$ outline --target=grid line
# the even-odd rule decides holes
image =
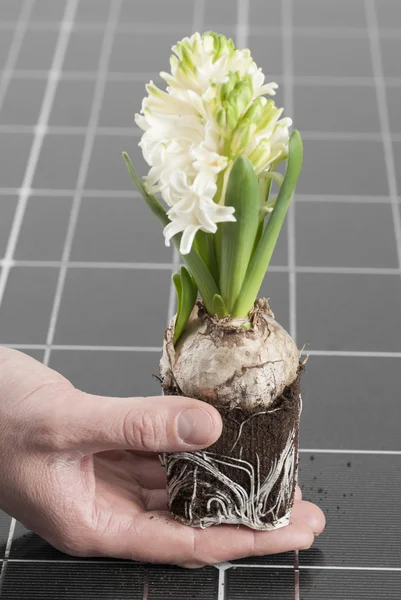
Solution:
[[[348,27],[328,26],[310,27],[297,25],[293,27],[295,37],[320,38],[355,39],[367,39],[371,27]],[[191,23],[173,24],[146,21],[135,23],[119,23],[117,27],[117,33],[144,33],[156,35],[160,33],[166,33],[179,35],[191,28]],[[267,36],[280,38],[279,29],[275,26],[250,24],[250,34],[258,36]],[[59,23],[46,21],[35,20],[29,22],[29,29],[34,32],[57,31]],[[73,26],[73,31],[82,32],[103,32],[105,24],[104,22],[96,22],[92,23],[86,22],[80,23],[76,22]],[[396,27],[387,29],[381,31],[380,35],[382,39],[399,39],[401,35],[401,29]],[[0,22],[0,31],[14,31],[19,21],[10,21]],[[217,27],[221,27],[229,31],[231,27],[234,35],[234,26],[223,24]]]
[[[302,130],[302,138],[307,141],[334,141],[356,142],[383,141],[383,134],[379,132],[354,132],[350,131],[344,132]],[[137,128],[129,128],[114,126],[99,126],[96,130],[96,135],[105,137],[118,136],[133,138],[139,138],[143,133]],[[77,135],[84,135],[87,130],[87,126],[59,126],[51,125],[46,127],[46,134],[50,136],[53,135],[66,135],[70,136]],[[0,124],[0,133],[20,135],[34,134],[39,130],[37,125]],[[390,133],[389,139],[396,142],[401,141],[401,133]]]
[[[294,74],[292,78],[294,85],[311,86],[321,87],[322,86],[332,86],[373,87],[379,78],[372,76],[336,76],[314,75],[306,75],[298,76]],[[159,81],[160,79],[159,73],[154,71],[134,72],[129,72],[109,71],[107,78],[107,82],[140,82],[151,79]],[[48,70],[44,69],[17,69],[8,74],[12,79],[43,80],[47,79],[48,74]],[[60,74],[60,78],[65,81],[96,81],[96,70],[81,71],[69,70],[65,70]],[[385,79],[385,86],[397,88],[401,87],[401,77],[394,76],[390,76]],[[284,80],[282,73],[271,73],[269,79],[275,81],[282,85]],[[4,75],[5,71],[0,69],[0,75]]]
[[[60,261],[34,260],[24,259],[10,261],[10,267],[41,268],[61,268],[65,263],[68,268],[75,269],[104,269],[127,270],[169,270],[176,272],[181,265],[179,262],[153,263],[138,262],[129,262],[121,261],[117,262],[89,261]],[[297,266],[294,270],[295,273],[306,274],[328,274],[351,275],[401,275],[401,269],[397,268],[376,267],[372,268],[368,267],[351,267],[311,266]],[[269,266],[269,272],[273,273],[290,273],[290,267],[284,265],[280,266]],[[0,260],[0,267],[3,266],[3,260]],[[174,314],[169,311],[169,314]],[[179,256],[177,252],[178,260]]]
[[[6,545],[4,554],[4,558],[1,566],[0,575],[0,596],[1,598],[2,590],[5,578],[11,550],[12,543],[16,525],[16,520],[13,518],[11,518],[10,526],[9,528]]]
[[[359,566],[329,565],[300,565],[298,570],[318,570],[357,571],[393,572],[401,572],[401,567],[383,567],[371,566],[367,567]],[[9,558],[8,563],[35,563],[58,564],[105,564],[105,559],[75,559],[33,559]],[[236,563],[228,563],[221,568],[222,572],[226,571],[232,568],[253,569],[251,568],[264,569],[292,569],[292,564],[255,564],[235,562]],[[113,564],[121,565],[130,563],[132,561],[113,559]]]
[[[385,203],[391,203],[391,198],[388,196],[370,196],[348,195],[320,194],[297,194],[296,202],[327,202],[368,204]],[[140,193],[134,190],[92,189],[87,189],[83,190],[83,197],[88,198],[96,198],[113,197],[113,199],[140,197]],[[55,189],[33,188],[29,191],[31,196],[61,197],[73,197],[75,193],[75,189]],[[18,187],[14,188],[0,188],[0,196],[20,195],[22,188]],[[401,202],[401,197],[398,197],[398,202]]]
[[[7,245],[2,270],[0,274],[0,307],[2,302],[8,279],[10,270],[10,263],[13,259],[28,201],[46,131],[47,126],[52,108],[59,79],[58,74],[62,68],[70,36],[71,29],[63,26],[66,22],[71,23],[73,20],[79,0],[68,0],[59,30],[60,31],[52,62],[52,67],[48,74],[47,84],[44,95],[40,112],[37,129],[32,144],[21,188],[20,187],[18,202]]]
[[[0,346],[22,350],[46,350],[50,349],[55,350],[86,351],[131,352],[162,352],[162,346],[121,346],[73,344],[49,344],[13,343],[3,342]],[[309,349],[302,352],[303,356],[341,357],[356,358],[374,358],[378,359],[391,358],[401,358],[401,352],[391,351],[365,351],[351,350],[347,351],[339,350],[329,350]]]
[[[15,25],[14,34],[10,46],[3,72],[0,81],[0,112],[1,112],[3,104],[11,79],[11,75],[16,66],[19,54],[28,25],[29,19],[35,0],[24,0],[20,10],[19,18]]]
[[[391,130],[390,126],[384,77],[376,12],[375,4],[375,0],[365,0],[365,7],[366,17],[369,28],[369,39],[373,72],[375,76],[377,101],[385,159],[388,184],[392,207],[394,230],[397,248],[398,263],[401,268],[401,220],[398,202],[398,195],[394,156],[391,138],[390,134]]]
[[[98,77],[93,97],[93,101],[78,175],[75,195],[73,200],[62,258],[62,265],[60,269],[46,340],[47,345],[43,363],[48,365],[59,312],[68,268],[68,263],[81,204],[83,191],[88,171],[101,110],[106,81],[106,74],[108,70],[120,9],[122,4],[122,0],[111,0],[109,12],[109,16],[103,39],[98,68]]]

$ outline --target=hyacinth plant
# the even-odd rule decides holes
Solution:
[[[209,32],[202,35],[198,33],[175,44],[170,61],[171,73],[160,73],[167,84],[165,92],[150,81],[136,124],[144,131],[140,144],[150,171],[141,179],[136,173],[128,155],[124,155],[132,179],[148,205],[163,225],[166,244],[174,243],[185,264],[173,277],[177,293],[177,312],[166,331],[161,366],[162,383],[165,394],[182,394],[212,403],[223,417],[223,432],[219,441],[205,452],[164,454],[170,510],[177,519],[189,525],[204,527],[219,523],[243,524],[256,529],[272,529],[288,524],[297,476],[299,414],[301,401],[299,387],[300,366],[298,349],[291,337],[275,320],[266,299],[257,298],[292,197],[302,165],[302,144],[299,132],[288,133],[292,122],[273,101],[277,84],[265,82],[264,75],[254,62],[248,49],[240,50],[225,36]],[[277,170],[279,163],[287,163],[284,176]]]

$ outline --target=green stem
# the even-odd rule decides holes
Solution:
[[[275,207],[271,215],[259,244],[255,252],[245,277],[241,292],[235,305],[232,315],[234,317],[246,317],[251,309],[257,296],[267,270],[295,189],[302,165],[302,142],[301,137],[298,131],[294,131],[290,137],[289,148],[288,164],[284,180],[279,192]]]

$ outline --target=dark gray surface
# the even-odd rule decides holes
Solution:
[[[99,61],[99,57],[103,36],[101,31],[83,31],[77,30],[72,32],[70,42],[66,54],[64,62],[64,71],[96,71]]]
[[[13,36],[12,35],[12,31],[13,30],[9,31],[2,32],[2,34],[0,37],[0,67],[3,68],[6,62],[9,46]]]
[[[143,79],[135,82],[129,81],[124,81],[108,82],[103,100],[99,123],[100,126],[114,127],[125,127],[130,126],[134,127],[134,114],[140,112],[144,95],[143,91],[145,86],[149,81],[149,77],[144,77]],[[155,76],[152,80],[163,89],[161,77]]]
[[[140,197],[130,198],[114,198],[111,193],[110,197],[100,198],[87,198],[83,200],[71,254],[71,259],[75,261],[115,262],[138,262],[171,263],[173,257],[172,248],[165,247],[161,224],[154,217]],[[109,210],[113,203],[113,211]]]
[[[336,2],[323,2],[320,0],[301,0],[294,2],[293,20],[295,27],[319,28],[323,27],[338,28],[342,29],[350,27],[364,29],[366,26],[364,0],[336,0]]]
[[[276,33],[280,35],[280,26],[282,23],[282,8],[280,2],[266,2],[266,0],[251,0],[249,7],[249,23],[255,26],[268,25],[275,29]]]
[[[0,15],[2,19],[11,21],[16,20],[19,14],[23,0],[3,0],[0,5]],[[8,48],[9,40],[6,44],[5,48]],[[1,57],[1,52],[0,55]]]
[[[383,69],[385,77],[401,77],[401,62],[396,58],[400,55],[401,49],[401,39],[393,38],[381,38],[381,49],[383,65]],[[400,25],[399,20],[398,22],[398,28]]]
[[[146,164],[142,156],[142,152],[138,146],[139,137],[119,135],[114,134],[109,136],[97,135],[95,139],[88,173],[85,186],[89,189],[100,190],[119,190],[132,191],[133,185],[128,173],[122,157],[122,151],[128,152],[139,174],[145,174],[148,172]],[[128,120],[128,127],[132,127],[132,115]]]
[[[394,141],[392,146],[393,148],[394,155],[395,161],[395,168],[397,180],[397,184],[400,188],[401,184],[401,141]]]
[[[95,81],[77,81],[61,80],[58,87],[49,121],[50,126],[62,126],[85,127],[89,120],[95,84]],[[71,102],[71,98],[74,98],[74,102]]]
[[[298,193],[314,195],[328,194],[335,195],[378,196],[388,194],[388,187],[382,141],[376,141],[338,140],[329,139],[325,140],[309,140],[305,141],[305,155],[304,164],[297,188]]]
[[[58,35],[56,30],[54,31],[42,31],[28,30],[25,35],[23,44],[19,54],[16,66],[17,69],[31,69],[46,70],[50,69]]]
[[[121,12],[121,22],[125,23],[140,24],[151,24],[158,25],[161,23],[164,25],[185,25],[187,29],[192,26],[193,16],[193,10],[194,0],[165,0],[158,6],[156,12],[154,5],[150,2],[143,2],[140,0],[133,0],[124,3]]]
[[[160,395],[160,384],[156,377],[159,373],[159,366],[160,352],[141,352],[69,351],[55,350],[51,356],[50,366],[72,381],[75,386],[89,393],[119,397]]]
[[[400,358],[382,358],[356,357],[352,359],[336,356],[312,356],[308,361],[302,383],[303,407],[300,438],[302,448],[350,448],[358,450],[369,448],[373,450],[398,450],[400,445],[399,425],[401,421],[401,404],[399,400],[399,379],[396,375],[400,362]]]
[[[47,600],[52,597],[58,600],[68,600],[77,598],[88,599],[101,598],[105,600],[142,600],[143,571],[128,564],[66,564],[10,563],[7,568],[7,575],[1,593],[1,599],[30,600]]]
[[[33,184],[35,188],[44,189],[66,189],[75,187],[78,175],[84,143],[84,135],[69,135],[66,143],[66,136],[61,134],[52,135],[46,136],[42,147],[37,169]]]
[[[260,296],[268,298],[270,303],[271,308],[276,318],[286,330],[289,330],[289,287],[288,276],[286,273],[268,272],[265,277],[260,292]]]
[[[376,91],[374,85],[364,87],[352,85],[325,85],[319,86],[318,93],[315,86],[300,83],[294,86],[294,120],[301,131],[338,132],[353,133],[380,132],[379,110],[377,106]],[[401,110],[394,96],[394,111],[396,106]],[[353,109],[357,106],[358,110]]]
[[[23,267],[15,267],[10,274],[7,287],[0,310],[1,334],[1,342],[8,344],[41,344],[45,342],[58,275],[57,269],[42,267],[37,268]]]
[[[387,87],[386,93],[387,95],[387,100],[389,115],[389,119],[391,130],[396,133],[401,133],[401,104],[399,96],[399,89],[391,87]]]
[[[54,2],[54,0],[37,0],[34,4],[33,9],[31,15],[31,20],[36,21],[54,23],[58,23],[62,19],[64,11],[64,6],[62,2]]]
[[[297,236],[296,256],[298,266],[344,267],[369,268],[397,268],[398,264],[394,231],[392,209],[390,204],[342,204],[331,202],[317,204],[313,202],[302,202],[297,205],[296,212],[296,229],[302,233]]]
[[[166,600],[169,598],[176,600],[215,600],[218,588],[218,571],[212,567],[202,569],[202,571],[195,571],[185,570],[173,567],[150,567],[149,572],[149,585],[148,600]]]
[[[307,566],[368,567],[373,569],[382,567],[399,568],[401,560],[401,547],[399,537],[401,525],[401,515],[397,499],[401,492],[401,474],[399,466],[399,456],[374,454],[360,455],[351,453],[321,454],[312,451],[301,454],[301,461],[299,479],[304,498],[319,504],[326,514],[327,526],[324,534],[318,537],[310,550],[300,552],[299,563],[301,567]]]
[[[109,0],[86,0],[85,2],[81,2],[78,7],[77,16],[76,22],[93,24],[94,23],[105,23],[107,20],[109,12],[110,4]]]
[[[281,43],[278,43],[280,38],[272,37],[265,34],[253,34],[251,33],[249,37],[249,47],[252,48],[252,55],[258,65],[264,64],[263,70],[266,76],[270,80],[274,80],[282,75],[283,67],[283,61]]]
[[[0,255],[2,259],[6,251],[7,244],[9,232],[11,227],[14,216],[17,203],[17,196],[7,196],[3,195],[0,200]]]
[[[300,589],[301,591],[300,600],[322,600],[322,598],[328,598],[331,600],[349,600],[351,593],[353,598],[362,599],[369,598],[373,599],[394,600],[399,600],[400,596],[401,582],[401,576],[400,572],[366,572],[362,575],[358,572],[315,570],[306,569],[301,571],[300,576]]]
[[[277,319],[296,336],[300,347],[308,341],[313,352],[302,384],[304,405],[301,434],[301,466],[300,480],[305,497],[321,505],[328,519],[327,529],[310,551],[300,552],[300,598],[307,600],[399,600],[401,587],[400,498],[399,367],[401,348],[401,284],[394,221],[401,182],[401,66],[401,3],[397,0],[238,0],[123,0],[113,44],[99,118],[71,248],[64,247],[84,144],[85,130],[91,116],[100,52],[110,8],[110,0],[80,0],[50,112],[49,129],[34,169],[33,187],[41,189],[30,197],[18,233],[15,251],[3,262],[19,196],[8,189],[22,186],[34,135],[13,131],[13,126],[36,126],[67,0],[33,0],[31,19],[14,62],[7,58],[23,1],[0,0],[0,70],[6,62],[18,71],[9,79],[0,71],[6,93],[0,117],[0,171],[0,268],[11,268],[0,310],[0,343],[16,344],[36,359],[43,360],[59,271],[57,262],[48,267],[35,261],[60,261],[64,249],[75,264],[68,268],[49,363],[86,392],[119,396],[158,394],[157,367],[163,330],[168,316],[172,250],[164,247],[160,226],[135,194],[120,153],[127,149],[141,175],[148,171],[140,152],[132,115],[140,109],[145,83],[167,68],[171,45],[195,29],[214,29],[235,36],[238,14],[248,15],[249,26],[239,30],[268,79],[282,84],[275,99],[305,135],[305,161],[294,218],[295,240],[284,229],[260,294],[269,296]],[[241,559],[225,573],[212,568],[194,571],[74,558],[62,554],[17,523],[5,571],[1,599],[144,599],[143,576],[148,573],[148,600],[161,598],[230,600],[298,598],[294,591],[294,553]],[[374,54],[375,74],[365,8],[374,7],[379,25],[379,56]],[[0,561],[9,539],[9,517],[0,514]],[[393,138],[385,156],[381,133],[389,126]],[[134,263],[156,263],[165,268],[143,271]],[[81,132],[53,131],[59,127],[81,127]],[[217,596],[217,580],[226,583],[226,592]]]
[[[171,33],[165,33],[161,32],[157,34],[157,44],[148,44],[147,40],[150,34],[140,31],[134,35],[129,32],[120,32],[116,35],[113,46],[110,62],[110,71],[130,73],[142,73],[157,74],[161,71],[165,71],[169,69],[169,57],[171,53],[172,39],[179,39],[177,35],[182,37],[189,34],[188,27],[182,26],[174,38]],[[143,60],[145,46],[146,48],[146,61]]]
[[[28,201],[27,208],[18,241],[14,257],[18,260],[49,260],[47,261],[61,260],[67,231],[72,202],[72,198],[64,197],[49,197],[31,196]]]
[[[55,344],[67,344],[129,346],[135,345],[140,346],[161,346],[160,331],[164,330],[166,319],[166,307],[168,302],[170,275],[170,271],[139,270],[87,269],[70,269],[68,273],[60,309],[60,313],[55,335]]]
[[[22,182],[32,142],[32,135],[28,134],[19,134],[1,133],[0,156],[0,179],[2,187],[7,188],[12,188],[20,186]]]
[[[368,37],[342,38],[341,43],[334,37],[313,37],[294,35],[294,76],[356,77],[371,77],[373,73],[369,47]]]
[[[2,109],[0,113],[0,124],[8,125],[12,124],[21,125],[29,125],[33,126],[37,123],[44,92],[45,85],[45,81],[28,81],[15,79],[11,81],[7,92]]]
[[[401,352],[401,321],[400,317],[401,297],[401,281],[399,275],[337,274],[303,273],[297,275],[298,301],[298,342],[311,344],[311,348],[333,350],[349,350],[379,352]]]
[[[250,598],[253,600],[293,600],[294,596],[294,572],[290,569],[275,569],[267,568],[263,569],[253,568],[249,569],[239,568],[232,568],[227,573],[227,600],[244,600]]]
[[[2,511],[0,511],[0,559],[4,558],[9,532],[11,520],[10,516]]]

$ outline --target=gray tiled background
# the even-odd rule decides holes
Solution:
[[[248,46],[269,79],[280,83],[277,99],[304,135],[305,162],[296,198],[260,294],[269,296],[277,318],[311,352],[303,387],[300,481],[305,497],[320,504],[328,517],[327,529],[309,552],[237,561],[229,568],[208,568],[196,572],[111,561],[86,563],[60,554],[38,539],[0,512],[1,599],[121,598],[231,600],[256,599],[359,600],[368,596],[380,600],[401,599],[400,434],[401,270],[401,0],[53,0],[0,0],[0,344],[13,346],[52,366],[88,392],[121,396],[158,394],[157,369],[163,329],[174,308],[169,281],[178,259],[163,243],[160,227],[133,189],[120,154],[128,150],[141,174],[146,172],[132,115],[140,109],[145,83],[167,69],[170,48],[178,39],[196,30],[214,29],[234,37],[238,44]]]

